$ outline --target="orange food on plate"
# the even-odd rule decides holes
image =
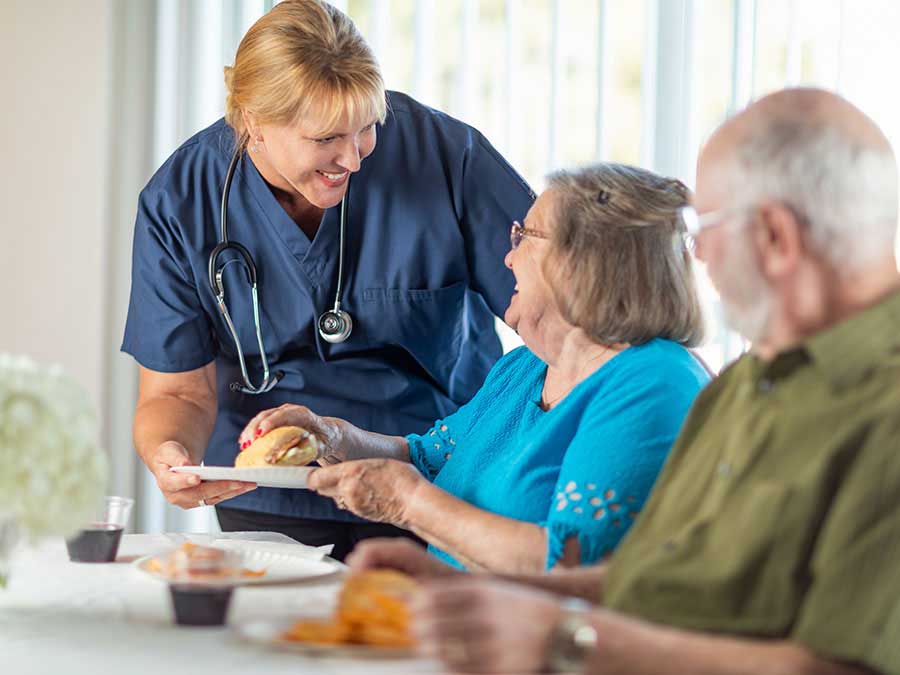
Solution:
[[[413,578],[399,572],[388,570],[370,570],[349,577],[340,593],[335,614],[330,620],[308,619],[300,620],[281,636],[285,640],[324,644],[358,644],[382,647],[409,648],[415,645],[411,632],[410,602],[419,590],[419,585]]]
[[[283,635],[283,639],[294,641],[322,644],[340,644],[348,642],[350,638],[350,628],[348,624],[341,623],[332,619],[305,619],[297,622]]]
[[[146,564],[146,568],[151,571],[172,578],[187,578],[191,580],[202,581],[238,575],[245,578],[259,578],[266,574],[265,570],[255,570],[244,568],[237,569],[228,563],[229,553],[221,549],[194,544],[190,542],[186,542],[164,557],[151,558]]]
[[[240,573],[242,577],[249,578],[258,578],[264,576],[267,572],[264,570],[251,570],[246,568],[242,569]]]

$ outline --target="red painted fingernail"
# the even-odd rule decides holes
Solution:
[[[258,436],[262,435],[262,429],[260,428],[259,427],[256,431],[256,436]]]
[[[240,448],[245,449],[251,445],[250,441],[245,441]]]

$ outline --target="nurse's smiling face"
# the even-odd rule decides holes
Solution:
[[[553,226],[553,192],[547,189],[534,203],[526,216],[523,227],[535,235],[524,234],[517,248],[510,250],[504,260],[505,265],[513,272],[516,282],[516,290],[505,313],[504,321],[521,336],[526,345],[534,351],[541,352],[542,335],[546,335],[550,326],[561,320],[553,298],[552,292],[542,272],[543,261],[550,251],[550,237]],[[549,238],[543,238],[536,233],[544,235]]]
[[[326,209],[338,205],[346,192],[349,175],[359,170],[362,161],[372,153],[376,144],[376,122],[371,120],[352,121],[345,114],[333,129],[322,132],[323,125],[315,120],[307,119],[288,125],[266,124],[247,124],[251,132],[249,143],[252,160],[266,181],[276,188],[302,198],[317,208]],[[257,140],[259,150],[253,153]]]

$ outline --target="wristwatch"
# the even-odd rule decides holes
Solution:
[[[591,622],[588,614],[593,607],[589,603],[573,597],[562,601],[562,614],[553,632],[547,655],[546,663],[552,673],[580,673],[589,654],[598,646],[598,634]]]

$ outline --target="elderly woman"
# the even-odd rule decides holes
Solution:
[[[549,186],[528,212],[524,225],[512,224],[511,249],[505,260],[518,282],[504,318],[526,344],[497,361],[475,398],[422,435],[388,436],[366,432],[340,419],[321,417],[301,406],[288,405],[258,414],[244,429],[241,444],[280,425],[302,425],[318,434],[326,448],[309,486],[357,515],[410,529],[428,542],[434,554],[455,566],[504,572],[526,572],[596,562],[618,544],[644,503],[695,395],[709,378],[687,349],[701,337],[701,318],[688,251],[684,248],[679,210],[687,201],[687,189],[680,183],[628,165],[604,164],[549,176]]]

